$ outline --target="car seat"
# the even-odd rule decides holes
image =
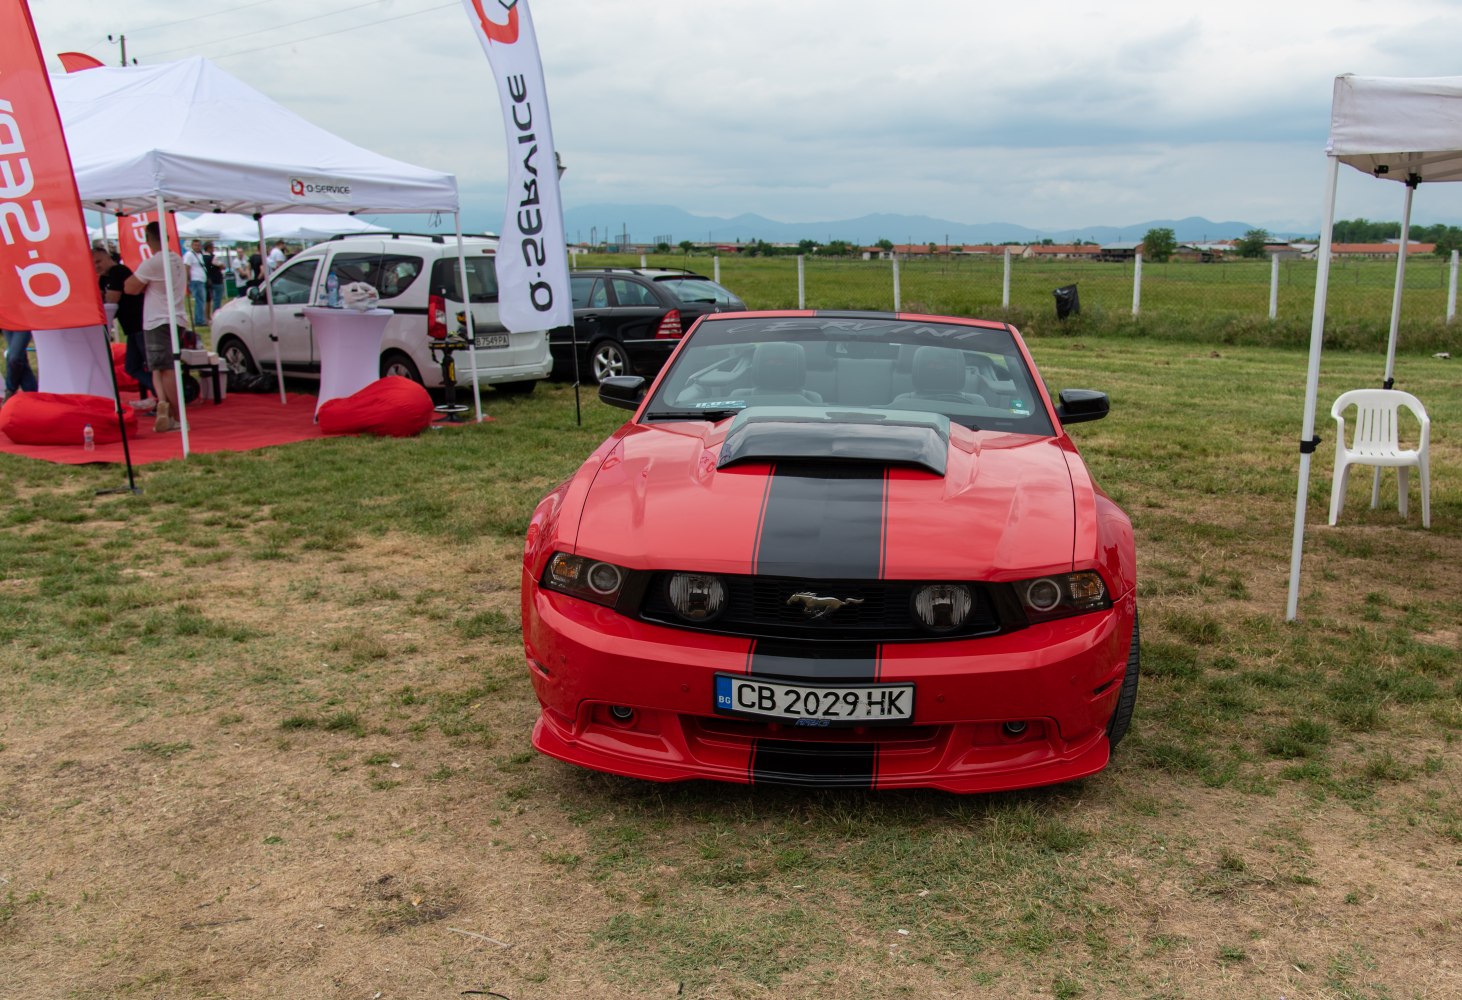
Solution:
[[[759,343],[754,350],[751,368],[752,385],[737,388],[732,394],[735,398],[746,399],[751,405],[787,405],[822,404],[822,395],[805,388],[806,376],[806,361],[804,349],[801,344],[781,342]]]
[[[982,396],[963,392],[967,374],[963,352],[954,349],[921,345],[914,353],[912,363],[912,377],[913,391],[895,397],[891,404],[895,407],[923,402],[954,402],[966,404],[985,405],[986,401]],[[916,406],[912,408],[925,409],[929,407]]]

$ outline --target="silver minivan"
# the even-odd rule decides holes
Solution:
[[[380,374],[403,375],[432,389],[443,384],[440,356],[433,357],[429,341],[465,331],[465,305],[460,290],[457,242],[454,236],[401,234],[364,234],[339,237],[304,250],[281,265],[270,279],[282,369],[287,376],[318,377],[321,359],[303,306],[322,303],[331,273],[340,286],[362,281],[378,290],[380,307],[394,310],[381,343]],[[478,384],[507,392],[528,392],[551,372],[552,364],[547,331],[508,332],[498,319],[498,289],[494,264],[498,240],[475,235],[463,239],[469,298],[472,305],[476,352],[458,351],[454,359],[458,382],[470,386],[474,352]],[[262,286],[216,310],[212,325],[212,347],[234,370],[252,372],[273,370],[274,357],[269,306]]]

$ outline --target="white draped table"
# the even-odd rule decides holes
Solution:
[[[313,333],[320,366],[320,390],[315,413],[318,418],[319,408],[328,400],[351,395],[380,378],[380,348],[386,326],[393,313],[390,309],[361,310],[310,306],[303,309]]]
[[[50,393],[87,394],[112,398],[114,393],[112,363],[107,332],[118,308],[114,304],[106,304],[108,324],[66,329],[34,330],[33,336],[38,372],[38,390]]]

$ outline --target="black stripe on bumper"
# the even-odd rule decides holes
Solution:
[[[830,744],[817,742],[808,743],[764,739],[757,741],[753,751],[750,777],[755,784],[781,784],[816,787],[872,788],[876,768],[876,746],[871,743]]]

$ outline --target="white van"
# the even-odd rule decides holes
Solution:
[[[431,389],[443,385],[441,363],[433,359],[428,341],[464,331],[465,306],[459,290],[456,236],[401,234],[362,234],[339,237],[309,248],[289,259],[274,272],[271,283],[282,368],[287,376],[318,378],[320,357],[303,306],[323,303],[328,276],[333,272],[341,286],[362,281],[377,289],[380,307],[394,310],[381,343],[380,374],[405,376]],[[499,321],[494,261],[498,240],[474,235],[463,240],[475,335],[478,383],[506,392],[530,392],[553,368],[547,331],[508,332]],[[233,369],[248,372],[273,371],[274,361],[269,305],[261,286],[215,311],[212,326],[212,347]],[[454,357],[458,383],[470,386],[472,359],[465,350]]]

